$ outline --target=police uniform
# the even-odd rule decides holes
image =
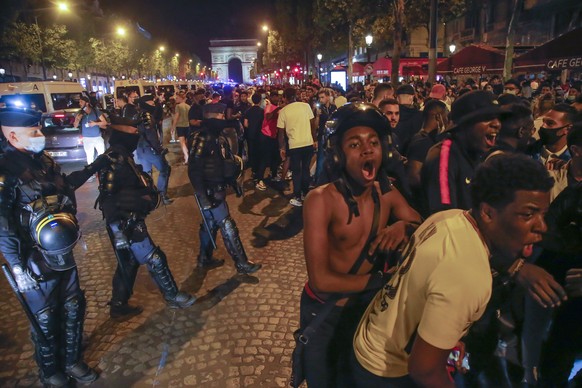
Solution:
[[[152,176],[152,167],[155,167],[159,173],[157,183],[157,187],[162,197],[163,204],[169,204],[173,201],[167,195],[167,189],[171,168],[165,157],[167,150],[162,147],[154,116],[157,107],[148,105],[145,101],[153,101],[153,95],[145,95],[139,100],[140,114],[142,122],[138,128],[140,132],[140,138],[137,149],[136,154],[139,163],[150,176]]]
[[[166,256],[159,246],[155,245],[148,232],[145,220],[146,216],[159,205],[160,198],[157,190],[151,179],[133,159],[132,154],[137,146],[140,136],[113,130],[110,140],[110,147],[105,153],[113,162],[99,171],[99,196],[97,201],[106,221],[107,227],[118,261],[118,265],[112,283],[113,289],[110,304],[110,314],[113,318],[128,315],[134,315],[141,312],[141,308],[129,306],[128,301],[131,296],[139,265],[145,264],[153,279],[163,295],[168,306],[172,308],[185,308],[196,302],[194,297],[186,293],[180,292],[168,266]],[[113,127],[120,122],[120,118],[112,117]],[[121,122],[135,126],[137,123],[129,123],[121,117]]]
[[[234,261],[238,273],[254,273],[262,266],[249,261],[243,247],[235,221],[230,215],[226,198],[226,190],[228,185],[232,185],[238,190],[236,180],[241,171],[241,166],[231,151],[228,140],[221,134],[224,128],[232,127],[232,120],[221,120],[212,118],[203,121],[201,130],[195,134],[188,164],[188,173],[202,212],[206,220],[208,227],[203,222],[200,227],[200,251],[197,264],[201,267],[215,267],[223,264],[223,260],[212,259],[213,249],[210,233],[214,242],[219,228],[226,248]],[[205,115],[222,112],[212,110],[221,108],[213,106],[218,104],[205,105]],[[242,191],[237,191],[237,195],[242,195]]]
[[[80,286],[75,260],[72,251],[80,236],[79,226],[75,217],[76,211],[75,190],[94,174],[105,159],[100,157],[91,165],[65,176],[52,158],[44,151],[44,137],[37,136],[26,146],[17,148],[8,140],[3,145],[3,152],[0,156],[0,250],[11,268],[18,287],[42,333],[32,331],[32,340],[35,346],[35,358],[40,370],[41,381],[48,386],[65,386],[71,377],[80,382],[89,383],[97,379],[97,373],[83,361],[81,347],[86,301]],[[39,127],[40,113],[14,108],[0,109],[0,124],[5,134],[13,126],[16,134],[24,127]]]

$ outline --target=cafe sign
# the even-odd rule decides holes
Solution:
[[[486,71],[486,67],[487,66],[484,65],[480,66],[475,66],[457,67],[453,67],[453,73],[456,74],[462,75],[463,74],[484,74]]]
[[[577,69],[582,69],[582,55],[577,57],[561,58],[555,59],[551,59],[547,61],[546,66],[549,70],[554,70]]]

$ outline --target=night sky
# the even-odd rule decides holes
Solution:
[[[209,40],[217,38],[230,38],[234,39],[253,38],[260,38],[262,33],[261,27],[264,23],[268,23],[274,20],[274,0],[124,0],[99,0],[105,15],[114,14],[137,22],[144,28],[152,34],[152,40],[179,50],[196,54],[204,61],[210,62]]]

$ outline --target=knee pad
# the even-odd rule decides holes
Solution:
[[[167,265],[167,259],[165,254],[158,245],[153,251],[151,251],[147,258],[147,264],[151,267],[155,269],[159,268],[163,266]]]

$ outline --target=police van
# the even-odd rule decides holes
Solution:
[[[47,81],[39,81],[37,82],[26,82],[4,83],[0,83],[0,106],[19,107],[31,109],[47,113],[51,113],[57,111],[77,111],[79,108],[79,101],[82,94],[83,96],[83,88],[81,84],[73,82]]]
[[[115,80],[114,84],[115,92],[115,97],[118,98],[123,95],[127,95],[131,92],[135,91],[139,96],[143,96],[145,94],[149,94],[156,95],[156,86],[153,81],[143,80],[139,80]]]

